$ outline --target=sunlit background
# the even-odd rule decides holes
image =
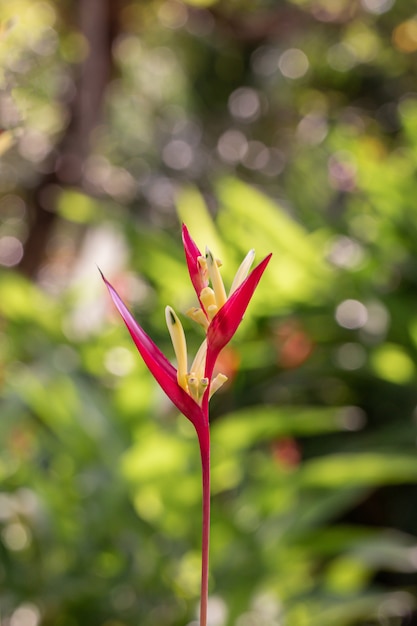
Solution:
[[[410,0],[218,0],[16,0],[0,3],[0,492],[0,626],[197,626],[200,567],[201,497],[198,445],[192,427],[170,404],[146,370],[111,305],[96,268],[105,271],[142,324],[171,360],[173,355],[164,321],[165,304],[173,305],[183,320],[191,350],[201,342],[201,333],[183,313],[195,303],[180,244],[182,220],[202,248],[207,242],[222,261],[226,285],[250,247],[256,249],[257,261],[273,251],[272,260],[234,341],[221,355],[221,369],[231,381],[212,400],[213,461],[210,626],[414,626],[417,621],[417,15]]]

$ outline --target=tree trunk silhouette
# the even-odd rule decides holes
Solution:
[[[55,206],[56,194],[56,186],[62,187],[66,186],[81,187],[83,180],[83,168],[90,151],[90,141],[92,132],[99,122],[105,90],[111,74],[112,64],[111,50],[113,41],[117,33],[119,1],[109,0],[79,0],[73,4],[77,16],[79,32],[86,39],[88,51],[85,58],[75,70],[77,74],[74,78],[76,89],[69,107],[69,123],[61,140],[55,149],[54,162],[50,172],[41,179],[29,198],[29,233],[25,244],[23,257],[19,265],[20,271],[31,278],[35,278],[45,258],[45,254],[58,217]]]

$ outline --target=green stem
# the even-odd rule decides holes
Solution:
[[[203,440],[200,440],[200,446],[202,469],[202,558],[200,608],[200,626],[207,626],[208,591],[209,573],[209,552],[210,530],[210,437],[209,428],[207,428],[207,433]]]

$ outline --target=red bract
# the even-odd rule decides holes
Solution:
[[[103,279],[108,289],[113,301],[126,325],[133,340],[147,367],[158,383],[163,390],[182,414],[186,416],[194,425],[197,430],[204,424],[202,409],[184,389],[177,383],[177,371],[152,340],[135,320],[113,287],[101,273]]]
[[[166,319],[177,360],[177,370],[173,366],[136,321],[110,283],[103,277],[112,299],[124,321],[137,348],[148,368],[160,386],[178,409],[192,422],[196,430],[201,452],[203,486],[203,513],[202,568],[200,615],[200,626],[206,626],[207,621],[209,532],[210,518],[210,439],[208,406],[210,397],[228,379],[222,373],[213,378],[213,371],[220,352],[235,334],[262,275],[271,257],[271,253],[248,274],[254,257],[254,250],[250,251],[239,268],[227,297],[218,263],[208,248],[203,256],[184,225],[182,231],[185,255],[191,281],[201,306],[190,309],[186,314],[204,328],[206,336],[192,364],[188,367],[186,340],[180,320],[172,308],[166,307]]]
[[[271,253],[259,264],[229,298],[210,323],[207,333],[208,346],[206,362],[206,375],[210,379],[218,356],[223,347],[230,341],[236,332],[243,318],[244,314],[262,275],[271,257]]]
[[[191,281],[199,299],[202,289],[208,286],[208,279],[206,274],[202,269],[197,259],[202,256],[197,246],[190,236],[188,230],[184,224],[182,230],[182,237],[185,255]]]

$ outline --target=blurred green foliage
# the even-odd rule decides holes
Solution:
[[[417,459],[416,455],[417,269],[417,99],[415,87],[417,24],[414,9],[406,0],[294,0],[286,2],[127,1],[117,4],[117,31],[110,46],[111,70],[88,154],[82,156],[82,177],[75,182],[48,179],[55,172],[62,139],[71,134],[72,104],[90,47],[72,2],[18,0],[0,6],[0,152],[0,379],[2,402],[0,425],[0,623],[6,626],[195,626],[200,570],[201,491],[198,446],[190,424],[176,412],[148,374],[107,297],[96,269],[97,263],[113,281],[138,318],[168,357],[173,358],[162,313],[167,303],[182,313],[195,303],[180,244],[180,221],[186,222],[200,247],[208,243],[223,261],[224,280],[229,283],[247,249],[256,248],[257,260],[271,251],[275,254],[234,341],[222,354],[221,367],[231,381],[212,400],[213,476],[211,570],[212,626],[411,626],[416,623],[417,569]],[[39,264],[23,272],[20,264],[33,232],[34,206],[38,197],[55,219]],[[201,340],[200,331],[184,318],[191,351]]]

